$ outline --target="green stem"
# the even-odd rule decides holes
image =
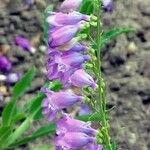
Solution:
[[[107,105],[105,90],[106,92],[104,82],[102,77],[101,66],[101,55],[102,41],[101,36],[102,38],[102,22],[101,24],[102,16],[102,1],[100,0],[98,0],[97,11],[97,40],[97,68],[98,88],[98,99],[99,113],[101,113],[102,117],[102,123],[101,121],[102,128],[100,128],[100,133],[102,133],[103,147],[104,145],[105,150],[112,150],[111,140],[109,134],[109,124],[107,118],[107,116],[106,103]]]

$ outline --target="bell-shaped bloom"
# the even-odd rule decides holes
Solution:
[[[49,14],[51,15],[47,18],[47,22],[48,22],[50,26],[54,26],[59,27],[66,25],[74,25],[78,23],[83,20],[86,21],[90,21],[90,16],[82,14],[78,12],[75,11],[73,12],[66,14],[68,13],[60,13],[62,12],[55,13]]]
[[[79,24],[75,25],[70,25],[64,26],[55,30],[54,28],[54,32],[52,32],[49,36],[49,46],[51,47],[55,47],[60,46],[68,42],[76,35],[78,31],[84,27],[85,22],[80,22]]]
[[[73,11],[78,10],[82,2],[82,0],[66,0],[61,4],[60,9],[62,12],[69,12]]]
[[[45,91],[46,97],[43,101],[42,105],[43,109],[43,114],[47,117],[49,121],[52,121],[56,116],[57,112],[65,108],[71,107],[73,105],[78,102],[82,100],[83,97],[81,96],[75,95],[73,92],[67,91],[53,92],[46,89],[47,90],[43,90],[44,93]]]
[[[57,134],[59,134],[67,132],[80,132],[84,133],[88,135],[93,135],[95,136],[97,132],[97,131],[90,126],[90,123],[85,122],[77,120],[66,114],[65,115],[65,116],[59,120],[58,120],[56,124],[57,128],[56,130]]]
[[[109,12],[113,11],[113,0],[103,0],[103,2],[104,10]]]
[[[82,67],[82,63],[83,63],[91,58],[87,55],[85,55],[75,52],[65,54],[64,52],[63,54],[61,53],[51,52],[49,55],[50,58],[49,59],[47,62],[47,76],[49,80],[58,79],[64,83],[67,81],[73,72]]]
[[[55,142],[56,147],[62,148],[63,150],[67,149],[68,150],[76,150],[82,148],[86,145],[95,141],[95,138],[92,137],[80,132],[67,132],[63,134],[60,134],[56,137]]]
[[[8,58],[4,56],[0,56],[0,71],[6,73],[4,72],[9,72],[10,71],[12,67],[12,63],[11,62]]]
[[[91,76],[84,71],[83,69],[78,69],[80,70],[75,71],[70,78],[71,84],[75,86],[80,87],[91,86],[92,88],[96,88],[97,86],[97,85]]]

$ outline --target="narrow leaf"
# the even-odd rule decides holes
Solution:
[[[21,80],[17,82],[13,89],[13,96],[16,98],[18,98],[23,95],[26,90],[27,90],[35,76],[36,69],[34,67],[28,71],[22,78]]]
[[[85,122],[90,121],[101,121],[102,118],[101,114],[97,113],[93,113],[95,114],[85,115],[78,116],[75,118],[83,121],[87,121]]]
[[[135,30],[131,28],[115,28],[107,32],[104,32],[102,35],[102,45],[106,44],[107,43],[111,40],[122,34],[127,33],[134,32]]]
[[[9,135],[11,134],[11,130],[10,127],[1,127],[0,130],[0,150],[1,148],[1,147],[6,140]]]
[[[5,107],[2,113],[2,120],[3,126],[10,126],[11,122],[13,118],[17,113],[17,109],[15,103],[16,105],[16,99],[14,99],[10,100],[10,101]]]
[[[48,125],[44,125],[44,126],[40,128],[36,131],[30,136],[24,138],[11,145],[10,147],[13,147],[27,143],[36,139],[43,136],[50,134],[54,134],[55,130],[55,125],[53,124],[46,124]]]
[[[17,115],[17,111],[16,102],[20,96],[22,96],[26,90],[27,90],[31,83],[35,75],[35,68],[30,69],[24,76],[23,76],[21,80],[17,82],[13,89],[13,97],[10,101],[5,107],[2,113],[2,116],[3,126],[10,126],[11,123],[13,119],[13,117]]]

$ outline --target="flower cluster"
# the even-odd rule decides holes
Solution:
[[[64,88],[60,91],[56,92],[52,91],[47,88],[42,89],[46,96],[42,103],[43,113],[49,121],[56,120],[56,131],[57,135],[55,141],[56,149],[61,150],[70,150],[75,149],[77,150],[82,148],[88,150],[100,150],[103,148],[99,145],[96,145],[96,137],[97,131],[91,127],[89,123],[85,123],[85,122],[74,119],[70,116],[66,114],[64,114],[63,110],[72,106],[77,103],[82,102],[84,96],[76,94],[71,88],[74,87],[81,89],[85,87],[89,86],[94,89],[98,86],[93,79],[84,69],[84,63],[90,59],[90,57],[87,53],[88,47],[80,43],[80,40],[86,36],[80,33],[80,31],[89,25],[91,20],[90,16],[82,14],[76,11],[80,6],[82,0],[65,0],[61,6],[61,12],[51,12],[48,17],[47,21],[49,25],[48,38],[48,56],[46,68],[47,70],[47,78],[50,80],[59,80],[62,84]],[[62,116],[57,119],[58,112],[61,112]]]

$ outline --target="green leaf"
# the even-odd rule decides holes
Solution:
[[[112,150],[117,150],[117,148],[115,140],[113,140],[112,143]]]
[[[75,118],[86,122],[89,121],[101,121],[102,117],[101,114],[97,113],[93,113],[95,114],[85,115],[78,116]]]
[[[87,15],[93,14],[94,10],[94,5],[93,0],[84,0],[80,9],[80,12],[84,14],[89,14]]]
[[[7,138],[11,133],[11,128],[9,127],[1,127],[0,130],[0,150],[1,148],[1,147],[6,140]]]
[[[44,125],[44,126],[40,128],[36,131],[30,136],[24,138],[16,142],[9,147],[13,147],[27,143],[36,139],[43,136],[50,134],[54,134],[55,130],[55,125],[53,124],[46,124],[48,125]]]
[[[22,136],[22,135],[30,126],[33,120],[30,118],[28,118],[17,128],[16,129],[11,135],[10,133],[10,137],[9,135],[6,141],[5,139],[5,143],[4,141],[3,145],[2,149],[6,149],[9,145],[13,143]]]
[[[39,95],[35,98],[33,99],[31,104],[29,108],[28,115],[34,115],[34,119],[41,119],[42,117],[42,113],[40,112],[42,112],[41,108],[42,110],[41,105],[43,98],[44,100],[45,95],[41,93],[39,93]]]
[[[2,120],[3,126],[10,126],[11,122],[13,118],[17,113],[17,108],[15,102],[16,104],[16,99],[14,99],[10,100],[10,101],[5,107],[2,113]]]
[[[36,70],[34,66],[33,68],[32,68],[23,76],[21,80],[17,82],[13,89],[13,93],[12,91],[13,94],[13,97],[18,98],[23,95],[26,90],[27,90],[35,76]]]
[[[13,124],[18,122],[19,121],[20,121],[26,118],[26,115],[23,113],[19,113],[17,114],[13,117],[13,121],[12,119]]]
[[[16,102],[20,96],[22,96],[26,90],[27,90],[31,83],[35,75],[35,68],[30,69],[24,76],[23,76],[21,80],[17,82],[13,89],[13,97],[10,101],[5,107],[2,113],[2,116],[3,126],[10,126],[13,119],[17,114],[17,109]]]
[[[134,32],[135,30],[131,28],[115,28],[111,30],[103,33],[102,36],[102,45],[104,45],[113,39],[122,34],[127,33]]]

